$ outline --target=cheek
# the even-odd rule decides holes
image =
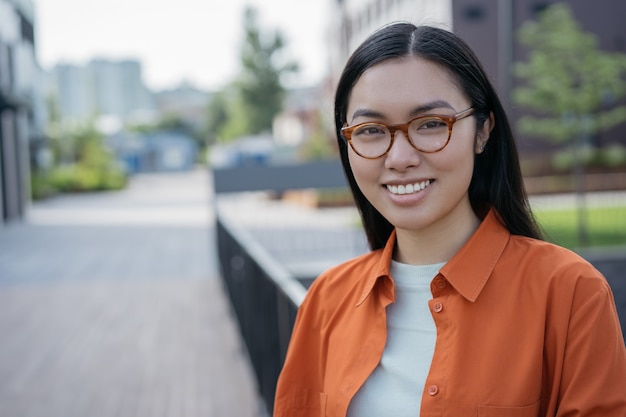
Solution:
[[[465,144],[462,146],[452,147],[448,150],[447,148],[443,151],[449,151],[440,154],[439,163],[441,168],[445,168],[449,170],[453,170],[462,169],[462,167],[466,167],[473,164],[474,155],[474,151],[472,147]]]
[[[442,151],[431,156],[428,161],[430,166],[434,169],[434,172],[439,174],[441,180],[445,179],[448,186],[455,183],[454,187],[458,188],[468,187],[473,174],[475,153],[473,147],[473,142],[468,140],[461,143],[451,144],[456,146],[448,146]]]
[[[451,142],[440,154],[445,158],[442,158],[442,163],[446,165],[450,170],[466,168],[469,166],[472,170],[475,156],[475,141],[472,134],[463,134],[451,138]]]
[[[349,151],[348,159],[350,164],[351,169],[357,183],[359,183],[359,180],[363,175],[366,171],[362,165],[361,158],[357,156],[351,151]]]
[[[368,160],[360,157],[352,152],[350,152],[348,158],[352,172],[358,186],[364,194],[367,194],[367,188],[373,186],[373,185],[378,186],[378,180],[380,171],[377,167],[378,160]]]

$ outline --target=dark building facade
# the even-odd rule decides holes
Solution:
[[[551,5],[564,1],[552,0],[453,0],[453,19],[454,31],[467,41],[477,54],[485,66],[508,109],[514,123],[524,112],[510,102],[510,93],[517,81],[511,73],[512,63],[526,60],[526,50],[516,42],[516,33],[525,22],[536,18],[539,13]],[[613,0],[566,0],[583,31],[593,33],[598,39],[600,48],[605,51],[626,53],[626,2]],[[518,140],[521,151],[527,154],[542,152],[548,147],[547,143],[538,139],[524,137],[518,134]],[[598,142],[604,144],[619,142],[626,145],[626,125],[623,124],[609,131],[601,133]]]
[[[0,225],[8,221],[21,218],[27,209],[30,199],[30,148],[34,138],[41,135],[41,128],[37,134],[37,126],[42,126],[41,115],[42,110],[38,87],[38,83],[40,71],[35,58],[34,7],[31,0],[0,0]]]

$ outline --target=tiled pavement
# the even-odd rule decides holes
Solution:
[[[207,172],[198,171],[191,173],[136,176],[126,191],[110,193],[58,197],[33,206],[26,221],[0,228],[0,417],[223,417],[255,417],[262,415],[250,367],[220,282],[215,257],[209,183]]]

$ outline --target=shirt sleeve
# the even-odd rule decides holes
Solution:
[[[321,371],[324,360],[322,349],[320,325],[320,308],[317,304],[319,296],[315,282],[308,292],[303,303],[298,310],[285,361],[278,380],[276,391],[273,417],[299,417],[320,416],[325,406],[326,395],[321,392]]]
[[[605,279],[580,279],[576,292],[567,335],[559,402],[556,416],[599,417],[626,417],[626,350],[612,293]]]

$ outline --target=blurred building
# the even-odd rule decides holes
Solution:
[[[93,59],[85,65],[68,64],[62,63],[56,65],[48,74],[48,92],[52,97],[62,120],[70,122],[83,121],[90,118],[106,117],[110,119],[115,118],[122,122],[143,119],[150,116],[154,110],[154,103],[150,92],[143,82],[142,75],[142,67],[139,61],[131,59],[121,60]]]
[[[171,130],[148,133],[134,133],[123,131],[107,136],[105,140],[106,146],[112,151],[127,173],[131,174],[153,172],[170,172],[191,170],[195,165],[198,157],[198,148],[194,139],[185,133]]]
[[[209,157],[209,165],[213,168],[229,168],[256,165],[270,165],[281,161],[280,148],[272,134],[259,134],[255,135],[241,137],[234,141],[223,144],[217,144],[212,147]],[[291,155],[287,158],[291,160]]]
[[[188,126],[198,131],[202,129],[206,120],[207,105],[211,97],[211,93],[198,88],[188,82],[183,82],[175,88],[159,91],[154,93],[154,102],[157,113],[164,117],[173,116],[178,118]]]
[[[10,220],[19,219],[25,212],[30,200],[30,169],[31,159],[37,158],[37,154],[43,142],[44,108],[40,86],[41,72],[36,59],[34,25],[34,6],[32,0],[0,0],[0,224]]]
[[[272,132],[276,143],[280,145],[289,146],[297,146],[301,145],[314,134],[320,123],[318,119],[323,113],[322,108],[328,114],[332,114],[332,108],[326,97],[323,96],[323,89],[318,86],[290,89],[287,94],[284,106],[284,110],[274,118]]]

